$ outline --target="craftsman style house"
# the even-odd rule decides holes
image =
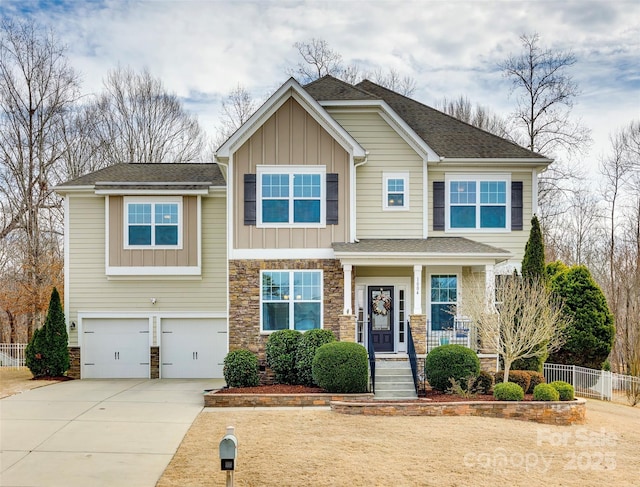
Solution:
[[[78,178],[56,188],[66,199],[65,305],[76,377],[221,377],[223,355],[230,349],[247,348],[264,357],[264,345],[272,330],[327,328],[342,340],[360,341],[379,357],[403,358],[414,348],[420,358],[437,344],[459,342],[474,347],[473,325],[454,312],[465,293],[463,282],[484,282],[488,295],[492,294],[496,274],[510,274],[520,266],[532,216],[536,211],[537,177],[552,161],[366,80],[353,86],[328,76],[303,87],[292,78],[279,88],[216,153],[216,164],[121,164]]]

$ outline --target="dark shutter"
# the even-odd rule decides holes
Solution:
[[[433,230],[445,230],[445,181],[433,181]]]
[[[256,225],[256,174],[244,174],[244,225]]]
[[[511,181],[511,230],[523,230],[523,181]]]
[[[326,176],[326,225],[338,225],[338,173],[328,173]]]

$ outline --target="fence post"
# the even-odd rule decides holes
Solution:
[[[574,365],[572,365],[572,387],[573,385],[574,389],[577,389],[576,380],[576,366]]]

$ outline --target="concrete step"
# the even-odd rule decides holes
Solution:
[[[380,370],[376,369],[375,374],[376,378],[381,377],[381,378],[388,377],[395,378],[408,377],[412,377],[412,370],[390,369],[384,369]]]
[[[374,396],[374,400],[408,400],[417,399],[417,396],[414,391],[378,391],[376,387],[376,392]]]
[[[413,381],[407,382],[388,382],[388,383],[376,381],[375,388],[377,394],[378,391],[399,390],[409,390],[414,391],[414,385]]]

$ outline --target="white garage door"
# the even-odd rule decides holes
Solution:
[[[195,319],[163,318],[161,322],[161,339],[160,350],[162,378],[223,378],[223,361],[226,354],[227,344],[226,319]]]
[[[149,319],[102,319],[92,318],[83,320],[82,343],[82,378],[149,378],[150,351],[149,346]]]

